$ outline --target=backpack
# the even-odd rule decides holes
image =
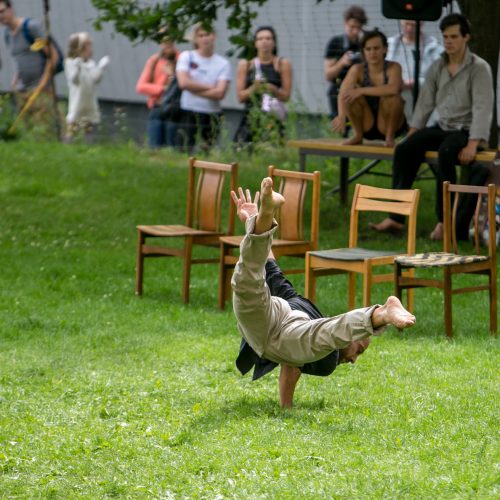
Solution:
[[[163,100],[160,105],[159,110],[160,115],[159,115],[162,120],[169,120],[175,122],[179,121],[181,113],[181,108],[180,104],[182,92],[182,89],[180,88],[176,77],[174,76],[167,89],[164,95]]]
[[[55,39],[50,35],[49,40],[56,50],[58,55],[57,63],[54,69],[54,74],[58,74],[64,70],[64,55],[59,45]],[[29,24],[30,18],[25,18],[22,24],[21,29],[24,37],[27,43],[31,46],[35,41],[35,40],[29,29]],[[6,29],[5,34],[5,44],[8,45],[10,44],[10,34]],[[39,51],[40,56],[43,57],[44,61],[48,58],[43,51]]]

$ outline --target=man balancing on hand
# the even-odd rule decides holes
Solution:
[[[281,195],[273,190],[272,178],[263,178],[260,194],[260,206],[257,210],[259,193],[252,199],[249,190],[231,193],[239,217],[246,225],[246,234],[240,246],[240,256],[231,281],[233,292],[233,307],[243,339],[238,358],[236,362],[238,368],[244,375],[254,366],[254,380],[264,375],[280,364],[279,390],[281,407],[291,408],[295,388],[301,373],[323,376],[329,375],[339,363],[348,362],[354,363],[359,355],[367,349],[371,335],[380,335],[389,324],[401,329],[414,325],[415,317],[407,311],[396,297],[389,297],[385,304],[358,309],[333,317],[323,317],[317,308],[308,300],[298,294],[288,280],[284,277],[271,252],[272,239],[277,226],[273,213],[286,201]]]

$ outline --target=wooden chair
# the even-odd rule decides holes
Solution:
[[[186,224],[182,225],[137,225],[138,235],[136,272],[136,295],[142,295],[143,289],[143,275],[144,257],[180,257],[183,261],[182,295],[184,303],[189,303],[189,289],[191,264],[214,263],[219,262],[219,258],[192,258],[193,245],[219,247],[219,237],[224,234],[234,234],[235,205],[230,201],[228,212],[228,227],[226,233],[221,230],[221,216],[223,187],[226,177],[230,175],[230,189],[237,190],[237,171],[238,167],[236,163],[226,164],[203,161],[190,157],[188,175]],[[173,248],[162,246],[154,246],[146,245],[146,238],[182,238],[184,242],[182,248]]]
[[[351,208],[349,242],[349,248],[314,251],[308,252],[306,257],[305,296],[311,300],[315,301],[316,283],[317,277],[326,275],[348,273],[349,278],[348,293],[348,308],[353,310],[355,301],[355,287],[356,273],[363,274],[363,306],[369,306],[371,302],[371,288],[374,283],[392,281],[394,277],[393,273],[385,274],[373,274],[374,267],[385,265],[392,265],[395,256],[405,252],[402,248],[398,251],[374,250],[358,247],[358,229],[359,213],[367,211],[387,212],[401,214],[408,217],[406,252],[410,254],[415,253],[417,212],[420,193],[418,189],[410,190],[401,190],[385,189],[357,184],[355,190]],[[408,308],[412,309],[410,293]]]
[[[394,268],[395,278],[395,293],[400,298],[403,289],[410,290],[419,287],[433,287],[442,289],[444,296],[444,321],[446,334],[450,339],[453,335],[452,324],[452,295],[463,293],[488,290],[489,294],[490,326],[490,333],[496,333],[497,327],[496,253],[496,233],[495,222],[495,185],[483,186],[455,185],[445,182],[443,186],[444,229],[443,252],[435,252],[395,258]],[[474,217],[475,239],[475,254],[471,255],[457,254],[456,226],[457,210],[460,194],[474,193],[479,195]],[[481,255],[479,243],[479,212],[482,196],[487,196],[488,214],[490,229],[487,255]],[[452,288],[452,277],[457,274],[482,274],[488,276],[488,284]],[[442,279],[432,279],[421,277],[401,275],[403,269],[442,268],[443,272]],[[453,204],[451,208],[451,193],[455,193]]]
[[[272,250],[276,258],[283,256],[290,256],[303,257],[308,250],[316,249],[318,244],[319,230],[320,175],[319,170],[311,173],[283,170],[278,169],[273,166],[269,166],[268,173],[277,189],[285,198],[285,203],[276,215],[278,226],[277,237],[273,239]],[[233,250],[239,246],[244,236],[225,236],[220,238],[220,267],[219,290],[219,308],[224,309],[227,298],[229,294],[232,271],[237,261],[237,257],[232,254]],[[304,231],[304,208],[308,186],[312,187],[309,234],[307,240]],[[304,273],[302,265],[299,269],[290,269],[283,271],[289,274]]]

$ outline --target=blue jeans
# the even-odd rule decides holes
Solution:
[[[156,107],[151,109],[148,119],[147,130],[149,146],[152,148],[157,148],[166,146],[175,148],[178,123],[170,121],[162,120],[159,116],[159,108]]]

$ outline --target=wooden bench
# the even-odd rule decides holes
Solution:
[[[348,198],[348,184],[354,181],[364,174],[368,172],[382,160],[393,161],[394,148],[384,147],[381,141],[366,141],[362,144],[354,145],[346,145],[342,144],[343,139],[325,138],[321,139],[300,139],[287,141],[287,146],[299,149],[299,167],[301,171],[306,171],[306,159],[308,155],[314,155],[340,157],[340,174],[339,185],[329,191],[330,195],[339,191],[342,203],[347,204]],[[500,150],[487,150],[479,152],[476,156],[475,162],[492,168],[495,164],[495,160],[499,157]],[[349,158],[357,158],[373,160],[349,177]],[[425,160],[431,167],[437,163],[437,151],[430,151],[426,153]],[[373,172],[372,175],[391,175],[385,173]],[[425,178],[420,175],[420,179]]]

